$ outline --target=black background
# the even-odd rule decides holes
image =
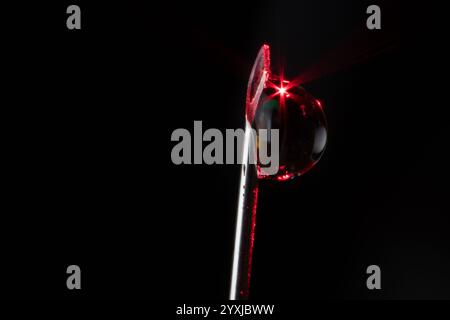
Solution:
[[[12,297],[148,297],[168,299],[225,299],[228,295],[239,171],[239,166],[173,165],[170,156],[172,131],[179,127],[193,130],[193,120],[202,120],[204,128],[236,128],[244,126],[244,103],[247,80],[256,53],[263,43],[271,44],[274,67],[284,66],[287,79],[303,74],[312,76],[303,86],[324,103],[329,125],[328,147],[318,166],[302,178],[284,183],[264,183],[261,188],[251,298],[276,298],[437,299],[450,298],[450,247],[447,172],[447,55],[444,10],[431,2],[421,6],[406,2],[376,2],[382,9],[382,30],[370,31],[366,27],[368,1],[272,1],[193,3],[94,2],[77,1],[82,11],[82,30],[66,30],[67,2],[20,4],[4,8],[2,133],[3,156],[1,294]],[[72,263],[82,267],[82,291],[69,291],[66,287],[66,267]],[[375,263],[382,269],[382,291],[366,290],[366,268]]]

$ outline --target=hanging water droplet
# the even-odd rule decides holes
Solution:
[[[315,165],[323,154],[327,140],[327,125],[321,102],[316,99],[303,88],[298,86],[291,87],[287,81],[280,81],[279,84],[275,84],[269,80],[259,99],[252,125],[257,131],[261,129],[279,129],[279,169],[277,175],[263,175],[259,177],[264,179],[287,180],[305,173]],[[266,149],[270,151],[270,144]]]

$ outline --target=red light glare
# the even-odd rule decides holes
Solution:
[[[275,89],[275,93],[271,96],[274,97],[275,95],[279,95],[282,98],[286,97],[290,97],[289,89],[291,88],[290,81],[282,79],[282,77],[274,76],[273,76],[278,82],[279,80],[279,85],[276,85],[274,82],[270,81],[267,84],[267,86],[272,88]]]
[[[284,174],[280,176],[279,176],[275,179],[278,181],[285,181],[290,179],[294,177],[294,175],[290,173],[285,173],[287,174]]]

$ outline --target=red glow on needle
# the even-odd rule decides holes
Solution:
[[[252,269],[253,252],[254,246],[255,234],[256,220],[256,216],[258,200],[258,194],[259,188],[257,184],[252,191],[254,199],[252,210],[251,221],[250,240],[249,253],[247,274],[247,291],[249,287],[250,289],[250,284]],[[248,296],[248,290],[244,295]]]

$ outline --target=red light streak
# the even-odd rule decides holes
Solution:
[[[278,181],[285,181],[290,179],[294,177],[294,175],[290,173],[285,173],[287,174],[284,174],[280,176],[279,176],[275,179]]]
[[[258,199],[258,195],[259,187],[257,184],[253,189],[252,191],[254,199],[252,210],[251,221],[250,242],[249,250],[248,271],[248,276],[247,278],[248,284],[247,288],[250,288],[250,282],[252,270],[252,264],[253,252],[255,236],[256,218]]]

